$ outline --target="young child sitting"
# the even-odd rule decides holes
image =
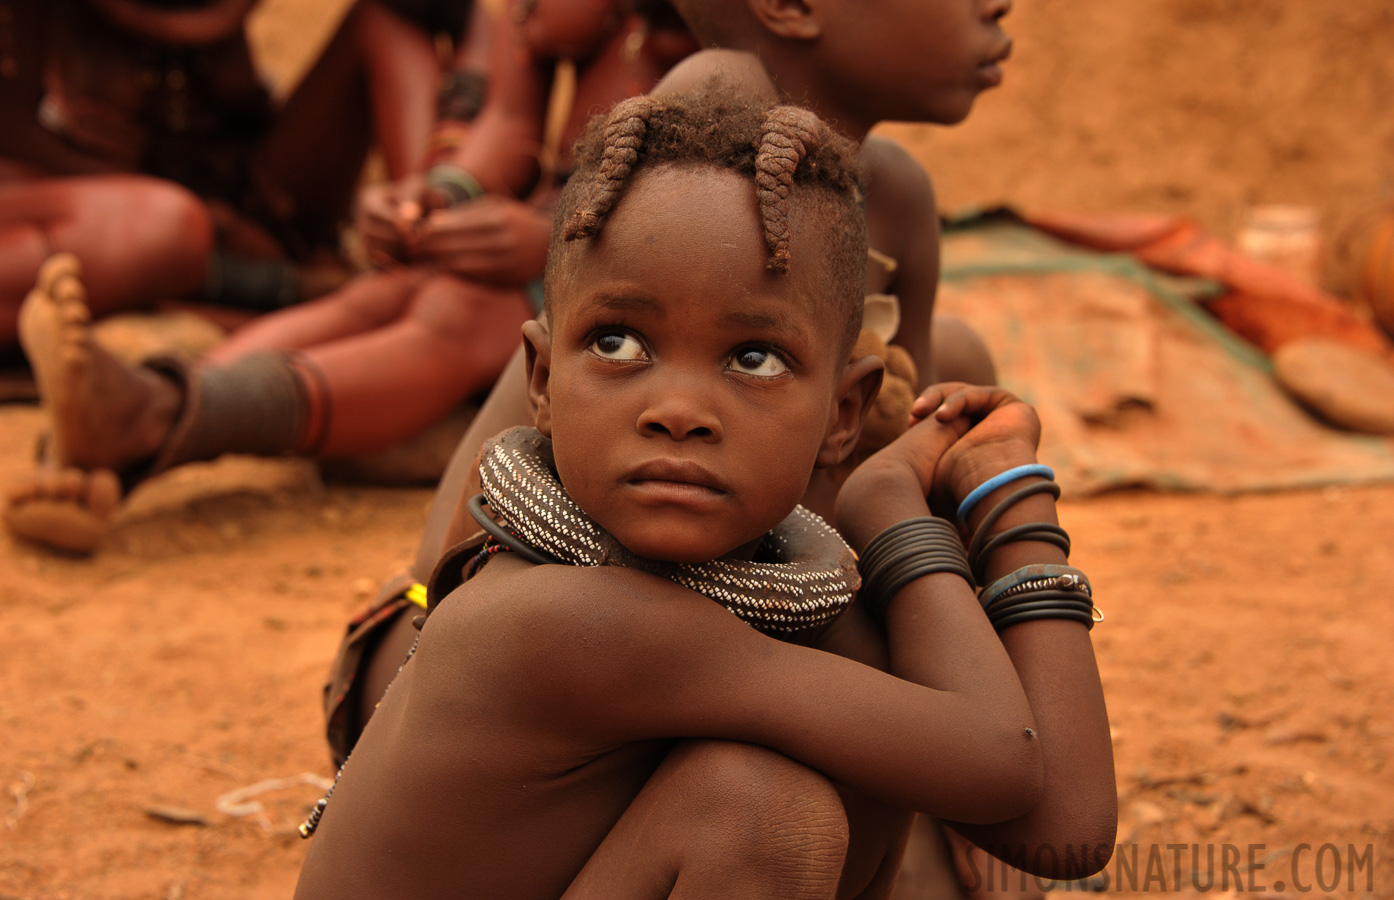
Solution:
[[[854,148],[805,110],[712,95],[624,100],[580,148],[578,169],[561,197],[546,276],[547,322],[525,325],[529,395],[537,405],[536,430],[508,431],[488,446],[479,469],[492,519],[473,504],[492,540],[449,554],[437,569],[419,642],[305,831],[315,833],[297,897],[885,897],[893,880],[905,828],[860,829],[902,806],[961,822],[981,838],[1070,842],[1087,832],[1111,843],[1108,803],[1094,820],[1058,830],[1045,801],[1084,782],[1111,781],[1103,705],[1025,688],[995,630],[1030,621],[1062,638],[1054,674],[1087,683],[1098,675],[1079,652],[1094,610],[1082,575],[1066,567],[1048,483],[1033,464],[1038,428],[1030,409],[997,389],[960,386],[925,394],[913,428],[850,475],[838,498],[839,523],[861,562],[829,527],[797,505],[813,469],[838,464],[853,447],[882,377],[877,357],[848,358],[860,326],[866,247]],[[830,650],[859,584],[859,604],[883,620],[894,676]],[[1040,732],[1035,706],[1078,705],[1094,718],[1080,734]],[[930,515],[929,495],[980,533],[968,555],[953,524]],[[1043,773],[1043,746],[1055,741],[1074,750],[1072,765]],[[972,590],[973,571],[990,584],[986,616]]]
[[[814,4],[784,0],[672,0],[702,47],[708,47],[679,63],[652,92],[658,94],[694,89],[716,73],[752,96],[809,106],[843,135],[860,143],[870,253],[863,263],[865,295],[896,296],[901,320],[893,341],[912,357],[919,377],[910,394],[941,381],[993,384],[996,376],[983,343],[961,322],[933,314],[939,275],[939,228],[934,190],[923,168],[899,145],[869,133],[880,120],[954,124],[966,118],[977,96],[1001,83],[1001,65],[1013,43],[1001,25],[1011,0],[935,0],[887,5],[870,18],[861,0],[825,0]],[[442,552],[475,527],[463,504],[478,490],[475,464],[483,441],[508,427],[531,422],[520,351],[504,371],[456,451],[438,486],[411,567],[386,581],[374,602],[351,623],[325,694],[332,753],[339,757],[350,748],[415,637],[410,624],[419,609],[413,602]],[[814,511],[829,516],[837,480],[821,469],[803,502]]]

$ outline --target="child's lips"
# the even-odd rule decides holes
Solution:
[[[644,463],[632,471],[626,481],[630,485],[639,489],[641,495],[657,502],[673,502],[684,504],[707,502],[726,493],[724,484],[714,473],[699,464],[687,460],[659,459]]]
[[[638,497],[642,503],[663,506],[704,507],[723,496],[723,492],[710,487],[686,482],[648,479],[630,481],[628,485],[636,490]]]
[[[1008,37],[999,51],[978,66],[979,77],[987,87],[994,87],[1000,85],[1003,79],[1003,64],[1010,57],[1012,50],[1012,40]]]

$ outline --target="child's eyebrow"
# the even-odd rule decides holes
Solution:
[[[586,307],[620,311],[639,310],[662,313],[663,309],[661,304],[654,298],[640,294],[623,294],[606,292],[592,295],[583,300],[582,305]]]
[[[730,312],[725,318],[726,323],[734,326],[766,332],[774,331],[788,335],[792,339],[803,339],[807,336],[804,327],[794,318],[784,315],[745,310]]]

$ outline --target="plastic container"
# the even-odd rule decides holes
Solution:
[[[1319,214],[1315,208],[1299,205],[1276,204],[1252,207],[1246,215],[1237,238],[1238,248],[1247,255],[1282,269],[1304,283],[1315,286],[1320,283],[1322,260],[1322,244]]]

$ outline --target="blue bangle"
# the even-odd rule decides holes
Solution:
[[[1018,466],[993,476],[974,489],[964,498],[957,511],[957,517],[960,522],[966,522],[971,510],[986,496],[995,490],[1020,479],[1033,476],[1038,476],[1054,481],[1054,471],[1046,465],[1037,463]]]

